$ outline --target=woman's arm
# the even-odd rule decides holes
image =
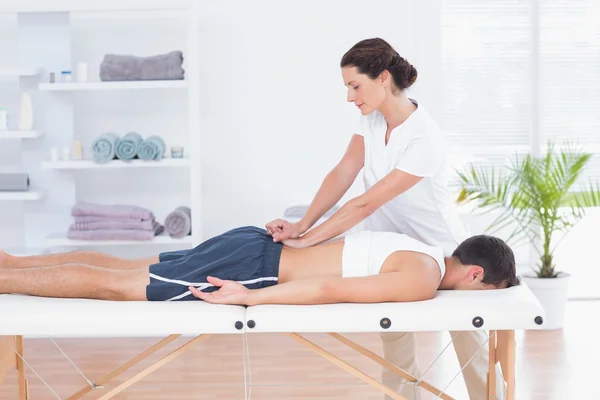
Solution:
[[[356,179],[364,164],[364,140],[362,136],[354,134],[344,155],[338,164],[328,173],[304,216],[299,223],[304,232],[309,229],[328,211],[337,203],[348,190]]]
[[[295,241],[289,241],[285,244],[294,247],[309,247],[324,242],[345,232],[352,228],[362,221],[383,205],[394,198],[409,189],[420,181],[422,177],[409,174],[398,169],[395,169],[378,182],[369,190],[365,193],[349,201],[326,221]]]
[[[362,136],[358,135],[353,135],[344,155],[335,167],[327,174],[306,213],[296,224],[290,224],[281,219],[274,220],[266,225],[267,232],[272,235],[275,241],[281,241],[290,238],[298,237],[309,229],[329,210],[338,202],[351,186],[358,175],[364,164],[364,140]]]

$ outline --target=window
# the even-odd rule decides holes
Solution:
[[[539,96],[540,102],[540,132],[543,145],[550,139],[558,145],[566,140],[574,140],[587,151],[595,153],[588,165],[587,172],[578,183],[578,187],[592,179],[600,179],[600,0],[540,0],[540,48],[539,52],[540,62]]]
[[[443,3],[441,36],[443,84],[442,95],[442,120],[440,124],[449,140],[451,165],[458,170],[466,163],[503,165],[517,151],[527,151],[530,143],[532,106],[531,79],[531,21],[529,0],[516,1],[494,0],[484,2],[476,0],[448,0]]]
[[[450,141],[450,155],[454,168],[460,168],[471,162],[487,165],[503,165],[517,152],[545,151],[549,139],[559,146],[569,139],[593,155],[584,177],[578,181],[576,189],[590,180],[600,181],[600,22],[600,0],[444,0],[442,4],[442,25],[441,34],[443,83],[442,92],[442,119],[440,123]],[[570,297],[598,297],[594,284],[600,277],[600,270],[590,261],[595,259],[589,240],[597,235],[600,224],[600,210],[591,210],[587,219],[581,222],[560,245],[556,253],[557,269],[572,273]],[[535,262],[537,255],[516,251],[520,271]],[[477,228],[488,226],[480,221]]]

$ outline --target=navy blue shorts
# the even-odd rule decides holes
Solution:
[[[207,292],[218,291],[218,287],[213,286],[205,280],[209,276],[236,281],[252,289],[267,287],[277,284],[282,244],[273,242],[272,237],[263,229],[249,226],[234,229],[212,238],[191,249],[160,253],[159,258],[160,262],[149,266],[150,283],[146,288],[146,296],[148,301],[175,301],[200,300],[191,294],[187,287],[193,286]]]

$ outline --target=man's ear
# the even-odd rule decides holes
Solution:
[[[484,269],[480,266],[474,265],[476,266],[472,266],[469,275],[469,279],[470,283],[481,282],[483,279],[484,273]]]

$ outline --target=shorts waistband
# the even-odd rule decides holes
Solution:
[[[279,273],[279,266],[283,245],[279,242],[273,242],[272,238],[268,233],[265,241],[264,258],[264,269],[265,276],[269,276],[278,277]]]

